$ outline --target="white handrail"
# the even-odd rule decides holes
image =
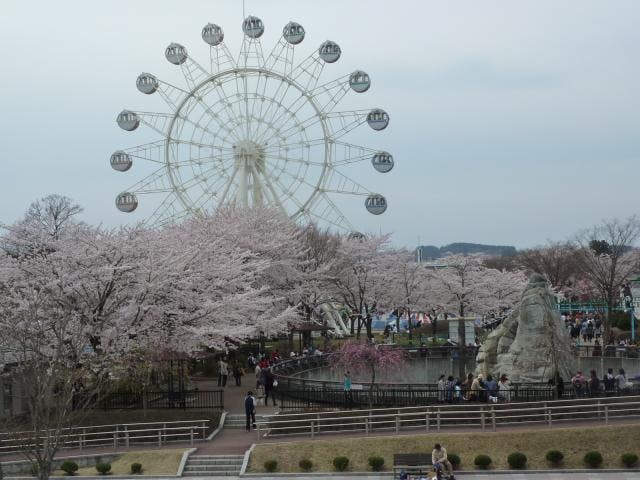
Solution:
[[[144,440],[152,439],[157,440],[158,445],[179,441],[184,441],[181,437],[187,437],[192,445],[194,441],[205,441],[207,427],[210,422],[207,418],[199,420],[169,421],[105,425],[86,426],[67,428],[61,431],[74,433],[64,433],[58,436],[62,448],[78,448],[82,450],[87,444],[104,445],[111,445],[116,449],[121,443],[127,447],[132,444],[150,443]],[[35,446],[34,439],[35,432],[29,431],[3,432],[0,439],[0,453],[18,453]],[[138,428],[149,425],[156,425],[156,428]],[[46,435],[40,435],[40,439],[45,439]],[[48,431],[54,433],[53,429]]]
[[[467,409],[459,405],[453,406],[433,406],[421,407],[418,411],[414,406],[409,413],[406,408],[398,408],[391,412],[379,409],[374,410],[325,412],[326,416],[320,413],[286,415],[284,419],[271,418],[268,422],[258,422],[258,436],[278,435],[303,435],[311,432],[312,438],[315,434],[326,433],[365,431],[369,434],[378,424],[377,430],[412,428],[428,428],[435,426],[438,431],[443,426],[455,427],[466,426],[480,426],[484,432],[488,427],[494,430],[499,426],[504,425],[540,423],[545,422],[550,426],[555,422],[566,421],[577,417],[600,420],[607,424],[612,416],[640,417],[640,397],[607,397],[598,399],[583,399],[564,401],[548,402],[543,406],[524,408],[520,405],[510,408],[508,404],[497,405],[485,404],[481,408]],[[290,416],[305,417],[289,419]]]

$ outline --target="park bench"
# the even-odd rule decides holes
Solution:
[[[393,474],[395,480],[399,479],[399,475],[402,470],[411,475],[430,476],[433,472],[431,454],[394,454]]]

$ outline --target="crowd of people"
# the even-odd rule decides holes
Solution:
[[[481,374],[475,376],[470,372],[464,382],[452,375],[447,376],[443,374],[439,377],[437,384],[438,403],[459,403],[463,401],[486,402],[510,401],[512,388],[511,383],[506,374],[502,374],[499,378],[495,378],[490,374],[485,377]]]
[[[621,367],[616,375],[611,367],[601,380],[597,374],[596,370],[591,370],[586,378],[581,371],[577,371],[571,380],[571,384],[577,398],[588,397],[609,396],[630,391],[634,384],[628,380],[624,369]]]

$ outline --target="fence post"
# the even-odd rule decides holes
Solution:
[[[441,416],[440,407],[437,407],[437,431],[440,431],[441,420]]]
[[[202,439],[205,440],[206,438],[206,423],[204,420],[202,423]]]
[[[193,427],[191,427],[190,430],[190,445],[193,445],[194,443],[194,434]]]
[[[552,414],[551,409],[547,408],[546,410],[548,426],[552,426]]]
[[[82,431],[80,443],[80,450],[82,450],[86,441],[86,428],[82,428]]]
[[[605,420],[605,424],[608,425],[608,421],[609,417],[608,412],[608,405],[606,405],[604,406]]]
[[[367,418],[365,418],[365,429],[366,435],[369,435],[369,419]]]
[[[399,414],[396,414],[395,419],[395,429],[396,433],[398,433],[400,429],[400,419]]]
[[[430,420],[428,411],[425,415],[425,421],[426,431],[429,432],[430,426]]]
[[[114,433],[113,436],[113,448],[116,449],[117,449],[118,437],[118,428],[117,425]]]
[[[162,445],[162,431],[160,428],[158,431],[158,446],[161,447]]]
[[[492,430],[495,431],[496,431],[496,421],[495,410],[493,406],[491,408],[491,414]]]
[[[483,408],[481,408],[481,430],[484,431],[485,431],[485,412]]]
[[[130,441],[129,436],[128,427],[125,424],[124,430],[125,428],[125,444],[128,449]]]
[[[315,422],[312,420],[310,424],[311,432],[311,437],[313,440],[314,436],[314,430],[315,430],[314,428]]]
[[[597,402],[597,410],[598,418],[602,417],[601,416],[601,402],[599,399]]]

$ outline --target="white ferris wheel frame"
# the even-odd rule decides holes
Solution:
[[[381,214],[387,209],[386,199],[337,170],[339,166],[370,160],[377,171],[387,173],[393,166],[393,157],[386,152],[341,141],[342,137],[365,122],[375,130],[383,130],[388,124],[388,115],[381,109],[333,111],[350,89],[362,93],[369,89],[369,82],[360,91],[352,86],[351,79],[356,74],[368,75],[358,70],[327,83],[318,85],[325,63],[334,63],[322,57],[321,48],[294,67],[294,45],[287,41],[284,33],[265,61],[259,37],[245,35],[237,63],[222,40],[216,45],[210,44],[210,72],[198,64],[180,44],[170,44],[182,49],[183,59],[178,63],[167,58],[170,62],[180,66],[188,88],[184,89],[163,81],[151,74],[144,74],[156,84],[150,93],[158,92],[172,112],[166,113],[122,111],[117,121],[124,130],[134,130],[141,123],[158,132],[164,139],[114,153],[111,160],[112,168],[126,172],[132,164],[131,157],[163,165],[116,197],[116,205],[121,211],[132,212],[138,205],[137,194],[166,193],[166,197],[145,223],[152,226],[171,223],[191,215],[200,215],[212,204],[238,203],[244,206],[263,202],[280,208],[294,219],[326,223],[341,230],[354,231],[353,227],[328,194],[366,195],[365,207],[372,213]],[[293,147],[301,149],[301,153],[319,146],[324,146],[323,158],[289,158],[288,151]],[[181,145],[213,151],[210,155],[180,159],[179,149]],[[220,135],[227,134],[217,146],[210,141],[199,143],[193,139],[197,130],[218,140]],[[300,176],[285,171],[285,166],[291,163],[305,164],[306,168]],[[195,200],[189,196],[189,189],[204,182],[207,189]],[[280,81],[275,95],[266,95],[267,80]],[[291,106],[282,106],[290,87],[298,92]],[[265,113],[260,107],[259,118],[253,116],[257,100],[270,103]],[[270,129],[282,140],[271,145],[264,140]],[[223,186],[213,190],[208,181],[215,176],[223,179]],[[125,155],[129,165],[114,166],[114,155]],[[379,155],[386,155],[391,163],[381,168],[375,163]],[[192,167],[193,177],[187,180],[181,178],[182,167]],[[248,78],[257,76],[256,93],[248,91]],[[296,116],[306,105],[314,113],[301,120]],[[318,127],[322,138],[308,138],[307,129]],[[266,166],[269,162],[284,162],[277,177],[272,176],[275,165]],[[305,177],[311,165],[318,171],[316,179],[309,181]],[[203,99],[214,90],[219,100],[212,105]],[[186,125],[194,130],[189,140],[180,139]],[[196,174],[193,168],[211,162],[215,166]],[[289,187],[279,179],[285,174],[298,183]],[[227,83],[235,83],[237,92],[229,94],[222,86]],[[197,107],[204,109],[200,119],[189,118]],[[233,122],[224,122],[217,118],[223,109]],[[239,138],[236,129],[245,126],[245,138]],[[210,117],[205,127],[199,123],[206,112]],[[216,119],[217,132],[210,130],[211,118]],[[295,196],[302,185],[311,192]],[[235,109],[238,102],[244,102],[245,111]],[[231,175],[223,166],[233,161]],[[126,113],[130,123],[121,122],[121,116]],[[294,139],[296,133],[300,138],[289,143],[285,134]],[[261,78],[264,83],[262,95],[258,94]],[[254,102],[249,116],[250,92]],[[252,125],[256,127],[256,137],[251,135]],[[294,121],[284,119],[288,114]],[[279,91],[286,84],[284,94]]]

